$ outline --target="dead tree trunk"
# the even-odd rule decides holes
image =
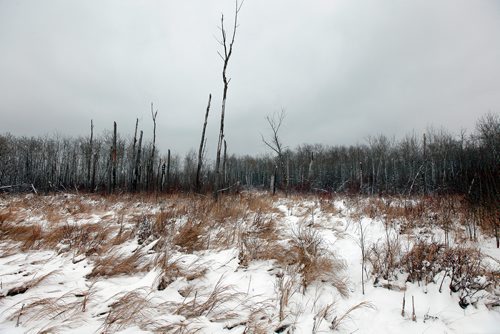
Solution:
[[[209,112],[211,101],[211,94],[209,94],[208,104],[206,110],[203,128],[198,155],[198,163],[196,177],[195,184],[196,190],[198,193],[201,189],[201,174],[202,164],[205,146],[205,136],[207,123]]]
[[[151,103],[151,113],[154,127],[153,128],[153,139],[152,148],[149,165],[149,169],[147,183],[147,188],[150,190],[154,190],[154,162],[155,154],[156,146],[155,148],[156,132],[156,120],[158,111],[154,112],[153,103]]]
[[[170,188],[170,177],[171,159],[171,154],[170,149],[168,149],[167,156],[167,167],[166,176],[166,180],[167,192]]]
[[[236,0],[236,7],[234,17],[234,23],[231,41],[227,41],[226,31],[224,27],[224,15],[221,16],[221,26],[220,28],[223,40],[219,41],[223,49],[223,55],[219,51],[219,55],[223,61],[223,67],[222,76],[224,85],[221,112],[220,128],[218,140],[215,170],[214,193],[214,198],[217,202],[221,179],[221,153],[224,137],[224,120],[228,86],[230,79],[228,79],[226,74],[227,68],[233,49],[237,27],[238,27],[237,21],[239,12],[241,7]]]
[[[90,135],[89,146],[87,154],[88,154],[87,159],[87,185],[92,191],[91,172],[92,166],[93,144],[93,128],[94,128],[93,124],[93,120],[91,120],[91,130]]]
[[[134,182],[134,174],[135,168],[136,154],[137,138],[138,124],[139,120],[140,119],[136,118],[136,122],[132,147],[132,154],[131,159],[129,162],[129,190],[134,190],[133,186]]]
[[[310,160],[308,168],[308,177],[309,189],[311,188],[313,176],[313,168],[314,158],[314,154],[312,151],[310,154]]]
[[[164,190],[165,175],[166,169],[166,164],[164,161],[161,169],[160,190],[162,193]]]
[[[133,190],[136,191],[138,190],[138,186],[140,181],[141,163],[141,150],[143,134],[143,132],[141,129],[138,145],[137,155],[136,158],[134,171]]]
[[[113,136],[112,158],[112,183],[111,192],[114,192],[116,187],[116,179],[117,159],[117,125],[115,121],[114,123]]]
[[[227,183],[227,176],[226,172],[227,160],[227,144],[225,138],[223,142],[224,144],[223,162],[222,169],[222,188],[226,188],[225,187]]]
[[[95,190],[96,171],[97,169],[98,156],[99,156],[97,152],[95,154],[94,152],[93,163],[92,171],[91,184],[91,192],[94,192]]]
[[[276,165],[280,170],[280,179],[281,189],[285,188],[286,193],[288,193],[288,179],[287,164],[285,160],[285,148],[283,145],[279,136],[279,131],[283,121],[286,115],[283,109],[279,114],[275,114],[271,117],[267,115],[266,119],[271,129],[272,133],[270,140],[267,140],[261,135],[262,140],[266,146],[267,146],[276,153],[276,157],[277,161]],[[273,182],[276,183],[276,176]]]

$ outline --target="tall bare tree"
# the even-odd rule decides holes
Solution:
[[[220,29],[222,38],[219,42],[222,47],[222,52],[217,52],[223,61],[222,77],[224,86],[223,89],[223,94],[221,110],[220,128],[218,140],[215,170],[214,193],[214,199],[217,200],[221,183],[221,151],[224,140],[224,120],[228,87],[230,80],[227,76],[227,68],[231,55],[232,55],[235,38],[238,25],[238,15],[243,4],[243,0],[240,4],[237,0],[235,3],[234,22],[232,34],[230,38],[228,38],[224,23],[224,14],[221,15],[221,25]]]

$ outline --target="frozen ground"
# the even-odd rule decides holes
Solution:
[[[40,196],[8,196],[0,198],[0,221],[2,225],[0,243],[0,333],[144,333],[148,332],[173,333],[359,333],[500,333],[500,309],[498,305],[498,274],[500,270],[500,253],[492,240],[479,232],[478,242],[467,241],[463,227],[457,220],[445,236],[443,228],[418,225],[402,230],[403,217],[368,212],[369,199],[298,197],[273,199],[263,194],[245,194],[223,199],[221,204],[215,205],[208,199],[187,196],[107,198],[74,195]],[[439,243],[447,242],[449,247],[475,247],[481,249],[481,274],[471,279],[482,287],[469,298],[470,304],[464,308],[458,304],[463,291],[450,292],[451,279],[445,267],[436,269],[431,279],[409,282],[402,263],[385,279],[377,274],[371,261],[366,261],[364,295],[362,291],[362,260],[360,242],[361,227],[364,233],[367,252],[376,244],[381,246],[389,240],[397,240],[401,253],[408,251],[417,240]],[[404,315],[401,307],[405,298]]]

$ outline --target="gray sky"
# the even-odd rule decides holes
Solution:
[[[367,136],[381,133],[398,138],[414,130],[419,133],[431,125],[442,126],[456,133],[463,128],[473,129],[476,119],[487,112],[499,113],[500,106],[500,0],[379,0],[246,0],[240,14],[240,24],[228,73],[231,78],[226,113],[226,135],[230,152],[255,154],[268,151],[259,138],[268,132],[265,116],[285,108],[287,115],[282,130],[283,141],[291,147],[304,143],[352,144],[365,142]],[[231,23],[235,3],[231,0],[148,1],[142,0],[90,1],[48,0],[40,1],[0,0],[0,133],[10,132],[16,135],[40,135],[56,133],[79,136],[88,134],[90,119],[94,119],[96,132],[111,128],[113,120],[117,120],[119,132],[132,136],[136,116],[148,139],[152,133],[150,101],[158,108],[158,146],[164,152],[168,148],[181,154],[198,145],[208,93],[213,95],[208,137],[208,153],[212,155],[216,146],[222,89],[221,71],[222,63],[217,54],[220,16],[224,11],[227,24]]]

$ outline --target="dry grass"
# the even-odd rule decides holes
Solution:
[[[198,290],[194,291],[194,296],[188,299],[187,296],[183,303],[179,304],[171,304],[174,310],[174,314],[181,315],[188,319],[202,316],[206,316],[210,319],[219,321],[231,319],[238,316],[233,309],[224,307],[226,303],[239,301],[243,295],[240,293],[234,292],[233,287],[222,283],[223,276],[221,276],[209,294],[204,296],[198,296]]]
[[[36,277],[36,273],[32,279],[18,286],[9,289],[6,294],[5,296],[13,296],[24,293],[30,289],[31,289],[37,286],[48,278],[55,275],[57,271],[52,271],[50,272],[45,274],[38,277]]]
[[[97,257],[94,261],[94,266],[91,272],[85,278],[110,277],[120,275],[129,275],[149,270],[150,266],[149,263],[145,263],[144,256],[139,250],[130,255],[120,254],[116,252],[102,257]]]
[[[46,328],[40,332],[50,333],[57,332],[57,325],[53,326],[55,322],[75,321],[81,313],[85,312],[89,300],[94,294],[93,285],[90,285],[89,289],[85,291],[70,291],[58,297],[36,298],[25,300],[13,306],[18,308],[8,319],[15,320],[26,325],[35,322],[50,319],[51,328]]]
[[[173,241],[175,245],[179,246],[188,253],[192,253],[194,251],[205,249],[205,245],[203,237],[205,234],[206,226],[201,222],[196,222],[189,219],[178,231],[176,235],[174,236]]]
[[[0,224],[4,224],[6,222],[12,221],[15,216],[15,214],[11,208],[8,209],[4,209],[0,211]]]
[[[103,325],[101,329],[105,333],[113,333],[134,325],[138,326],[141,330],[150,330],[163,325],[155,320],[161,315],[161,310],[152,302],[148,292],[144,289],[137,289],[126,293],[121,293],[112,297],[117,299],[116,301],[109,305],[109,312],[106,317]]]
[[[334,318],[331,323],[330,329],[334,330],[334,331],[339,329],[345,321],[351,319],[351,313],[357,310],[359,310],[365,308],[371,309],[375,309],[375,307],[372,303],[365,301],[364,301],[350,307],[350,308],[340,315],[334,317]]]
[[[301,276],[302,280],[302,286],[304,290],[313,282],[330,282],[344,298],[348,296],[348,290],[346,278],[342,276],[347,265],[328,249],[324,244],[324,242],[318,232],[312,228],[302,227],[294,235],[291,241],[292,245],[292,252],[288,253],[292,257],[290,263],[297,265],[297,269]]]
[[[182,257],[172,258],[167,250],[166,250],[157,254],[153,262],[155,267],[160,271],[154,285],[159,290],[163,290],[167,287],[179,277],[184,277],[188,282],[191,281],[202,278],[208,271],[206,264],[196,261],[187,266],[182,264]]]
[[[43,229],[41,225],[36,223],[29,225],[4,222],[0,224],[0,240],[8,242],[16,242],[20,243],[20,248],[24,251],[32,249],[58,249],[60,252],[71,251],[77,254],[90,254],[101,253],[107,249],[109,237],[113,229],[99,224],[65,224]]]
[[[110,235],[116,229],[102,224],[64,224],[47,231],[43,237],[43,242],[48,248],[52,248],[58,245],[63,246],[59,251],[70,250],[75,254],[84,254],[88,256],[94,254],[100,254],[108,250],[110,246],[109,243]]]
[[[198,333],[203,330],[203,325],[199,324],[194,321],[181,321],[172,323],[155,328],[155,332],[159,333],[178,334],[194,334]]]
[[[276,295],[277,295],[279,303],[278,304],[278,319],[281,324],[286,318],[288,314],[287,313],[288,305],[292,297],[298,290],[298,283],[296,277],[292,272],[292,270],[288,270],[284,272],[277,273],[277,280],[275,286]],[[288,276],[285,272],[289,271]]]
[[[0,225],[0,241],[15,242],[20,243],[20,248],[24,251],[30,249],[35,248],[39,246],[39,242],[42,238],[42,227],[38,224],[26,225],[18,223],[12,223],[2,222]]]
[[[246,267],[252,260],[267,260],[276,259],[279,263],[285,259],[279,258],[287,251],[279,242],[280,237],[277,230],[276,221],[273,215],[265,214],[259,211],[254,214],[251,221],[241,226],[238,237],[239,261],[241,266]]]

